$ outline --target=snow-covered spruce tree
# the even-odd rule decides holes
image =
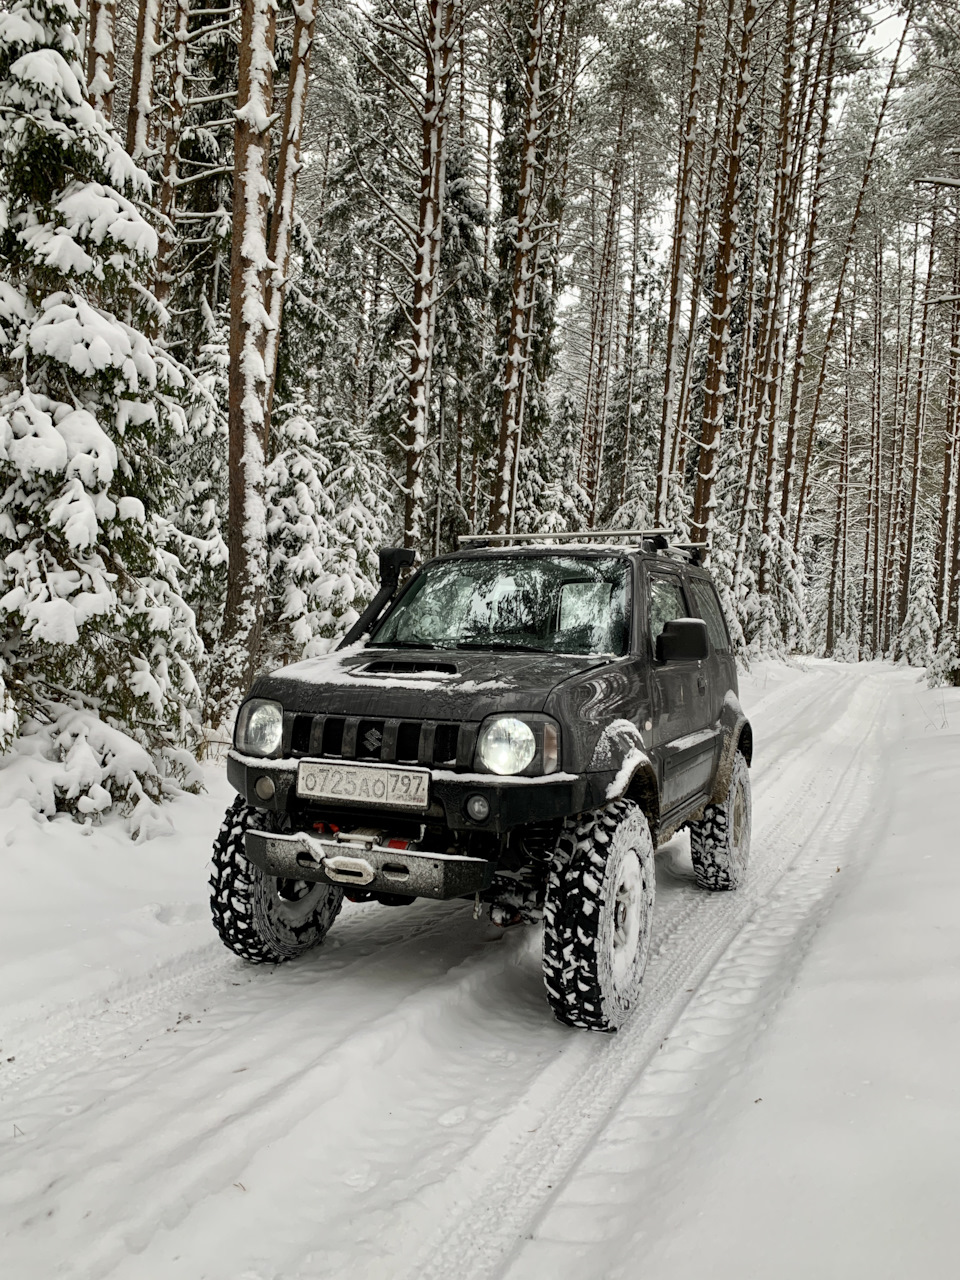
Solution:
[[[924,537],[922,541],[919,568],[911,594],[910,601],[899,638],[898,649],[902,658],[911,666],[926,666],[936,661],[937,635],[939,623],[935,600],[935,590],[933,577],[934,563],[929,537]]]
[[[155,318],[156,302],[140,282],[157,250],[157,235],[138,210],[149,184],[82,89],[79,9],[73,0],[15,0],[0,17],[0,613],[3,625],[4,747],[17,742],[5,781],[46,813],[61,808],[92,816],[121,800],[132,808],[132,829],[148,833],[154,800],[190,767],[197,690],[192,667],[200,648],[192,612],[184,603],[178,578],[177,531],[170,519],[176,484],[164,457],[168,440],[187,429],[192,391],[186,372],[154,345],[144,332]]]

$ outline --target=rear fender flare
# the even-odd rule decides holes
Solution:
[[[722,804],[726,799],[730,787],[735,759],[738,752],[742,753],[749,767],[752,762],[753,748],[753,732],[736,695],[731,692],[726,695],[720,719],[723,735],[720,758],[710,799],[711,804]]]

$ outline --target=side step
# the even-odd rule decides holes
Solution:
[[[345,836],[335,839],[304,833],[273,833],[251,830],[245,835],[245,849],[248,859],[267,873],[285,879],[300,879],[363,888],[376,892],[440,899],[470,896],[488,887],[493,878],[493,863],[477,858],[386,847],[369,838]]]

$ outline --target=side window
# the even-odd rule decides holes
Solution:
[[[672,577],[651,576],[649,580],[649,608],[648,612],[651,640],[656,653],[656,641],[668,621],[689,616],[679,580]]]
[[[729,652],[729,637],[721,606],[715,590],[712,585],[701,579],[691,579],[691,585],[696,604],[701,617],[706,623],[711,644],[716,652]]]

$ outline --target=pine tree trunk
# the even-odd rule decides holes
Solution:
[[[90,100],[94,107],[101,111],[108,121],[112,119],[116,63],[115,36],[117,0],[90,0],[88,12],[87,78]]]
[[[914,555],[918,517],[918,501],[923,460],[928,372],[929,313],[933,286],[936,252],[937,204],[935,199],[931,226],[927,272],[921,317],[917,364],[917,375],[913,422],[912,471],[905,529],[903,564],[898,620],[900,628],[904,624],[909,606],[914,564]]]
[[[454,30],[455,0],[428,0],[424,14],[422,50],[426,64],[424,96],[420,113],[421,141],[420,186],[414,272],[414,289],[411,313],[411,353],[407,372],[406,407],[403,425],[405,464],[404,505],[404,546],[418,548],[424,535],[424,496],[422,474],[427,435],[442,236],[448,114],[448,95],[456,36]]]
[[[751,82],[751,51],[756,22],[757,6],[754,0],[744,0],[743,23],[739,56],[735,107],[732,115],[711,318],[711,329],[698,464],[697,481],[692,520],[693,541],[710,541],[713,532],[716,501],[715,485],[719,463],[719,447],[727,389],[726,377],[730,335],[730,318],[735,292],[735,261],[738,244],[740,176],[746,108]]]
[[[665,381],[660,432],[655,513],[655,524],[662,527],[666,523],[670,460],[673,455],[677,390],[677,369],[683,289],[688,245],[693,226],[693,188],[695,151],[698,127],[700,86],[703,72],[703,48],[707,14],[706,0],[698,0],[685,125],[682,144],[669,283],[669,306],[667,324],[665,362]]]
[[[160,47],[162,0],[139,0],[136,36],[132,64],[131,89],[127,120],[126,149],[133,159],[141,164],[150,153],[151,137],[150,118],[154,105],[154,89],[156,60]]]
[[[960,208],[954,214],[953,253],[948,365],[945,405],[944,458],[937,554],[936,602],[939,619],[938,640],[941,636],[946,623],[953,585],[950,574],[953,527],[958,518],[957,500],[958,494],[957,483],[960,466],[960,356]]]
[[[588,419],[586,430],[587,480],[586,488],[590,501],[589,528],[595,528],[601,489],[601,478],[606,422],[606,403],[611,372],[612,316],[616,299],[620,217],[620,196],[624,157],[623,152],[626,105],[624,101],[620,110],[600,260],[599,278],[596,285],[595,334],[591,344],[596,359],[591,378],[592,393],[587,407]]]
[[[770,230],[772,261],[763,311],[758,376],[760,394],[759,417],[760,433],[766,435],[767,451],[762,522],[763,535],[761,547],[758,587],[761,597],[769,597],[772,589],[771,569],[776,560],[775,544],[779,541],[779,528],[774,518],[779,397],[779,358],[783,329],[783,291],[785,286],[787,254],[792,236],[793,220],[790,202],[795,121],[793,105],[796,46],[796,0],[788,0],[786,19],[780,111],[778,127],[777,166]]]
[[[265,296],[268,275],[267,230],[270,191],[269,168],[275,66],[276,0],[242,0],[235,140],[234,193],[231,260],[229,406],[229,515],[228,532],[229,574],[221,646],[222,653],[218,713],[223,714],[230,700],[248,685],[257,665],[266,575],[265,482],[265,403],[268,380],[264,360],[267,339]]]
[[[672,434],[668,484],[668,504],[671,483],[683,488],[689,421],[694,356],[701,303],[703,298],[707,243],[711,219],[711,199],[725,127],[728,121],[728,96],[733,28],[736,11],[736,0],[727,0],[723,55],[718,80],[714,124],[708,161],[702,169],[698,195],[697,243],[691,275],[688,333],[677,400],[676,427]]]
[[[271,266],[266,288],[266,309],[269,317],[266,342],[265,362],[268,384],[265,406],[267,437],[273,405],[284,298],[290,269],[296,192],[301,165],[301,149],[304,119],[309,85],[317,0],[303,0],[295,8],[292,48],[279,149],[274,205],[271,213],[268,255]]]
[[[812,186],[812,192],[803,251],[796,338],[786,432],[784,442],[780,504],[781,524],[786,522],[789,512],[795,475],[800,406],[805,378],[819,218],[825,188],[824,175],[832,104],[839,33],[838,5],[831,0],[828,16],[829,45]]]
[[[852,353],[852,335],[854,327],[851,323],[851,338],[847,337],[844,326],[844,351],[845,357],[843,407],[841,422],[840,461],[839,467],[830,576],[827,597],[827,607],[825,633],[825,653],[828,658],[833,656],[837,646],[837,616],[839,611],[842,625],[842,609],[838,610],[837,591],[841,576],[841,559],[845,551],[844,540],[845,536],[844,519],[846,507],[846,489],[848,481],[848,468],[850,421],[850,377],[853,360]]]
[[[815,389],[797,501],[797,512],[793,541],[794,551],[799,551],[802,538],[810,476],[810,470],[821,404],[826,384],[826,374],[830,351],[842,303],[846,274],[851,262],[852,254],[885,118],[899,70],[900,60],[911,24],[914,8],[912,0],[904,16],[904,22],[879,111],[869,151],[866,159],[856,202],[841,257],[838,274],[836,295],[823,344],[817,382]],[[785,478],[784,490],[788,486]]]
[[[492,532],[509,531],[512,515],[513,476],[519,451],[522,407],[527,370],[525,356],[528,333],[534,319],[536,282],[534,265],[538,232],[534,228],[543,128],[542,76],[545,53],[543,0],[535,0],[529,24],[525,74],[523,145],[521,156],[510,311],[498,447],[496,483],[492,514]]]
[[[173,42],[173,68],[170,86],[169,114],[165,123],[159,209],[161,223],[158,254],[155,266],[154,293],[161,305],[166,304],[170,291],[169,267],[177,244],[175,224],[177,187],[179,174],[179,147],[186,100],[186,65],[190,15],[190,0],[175,0],[176,15]]]

